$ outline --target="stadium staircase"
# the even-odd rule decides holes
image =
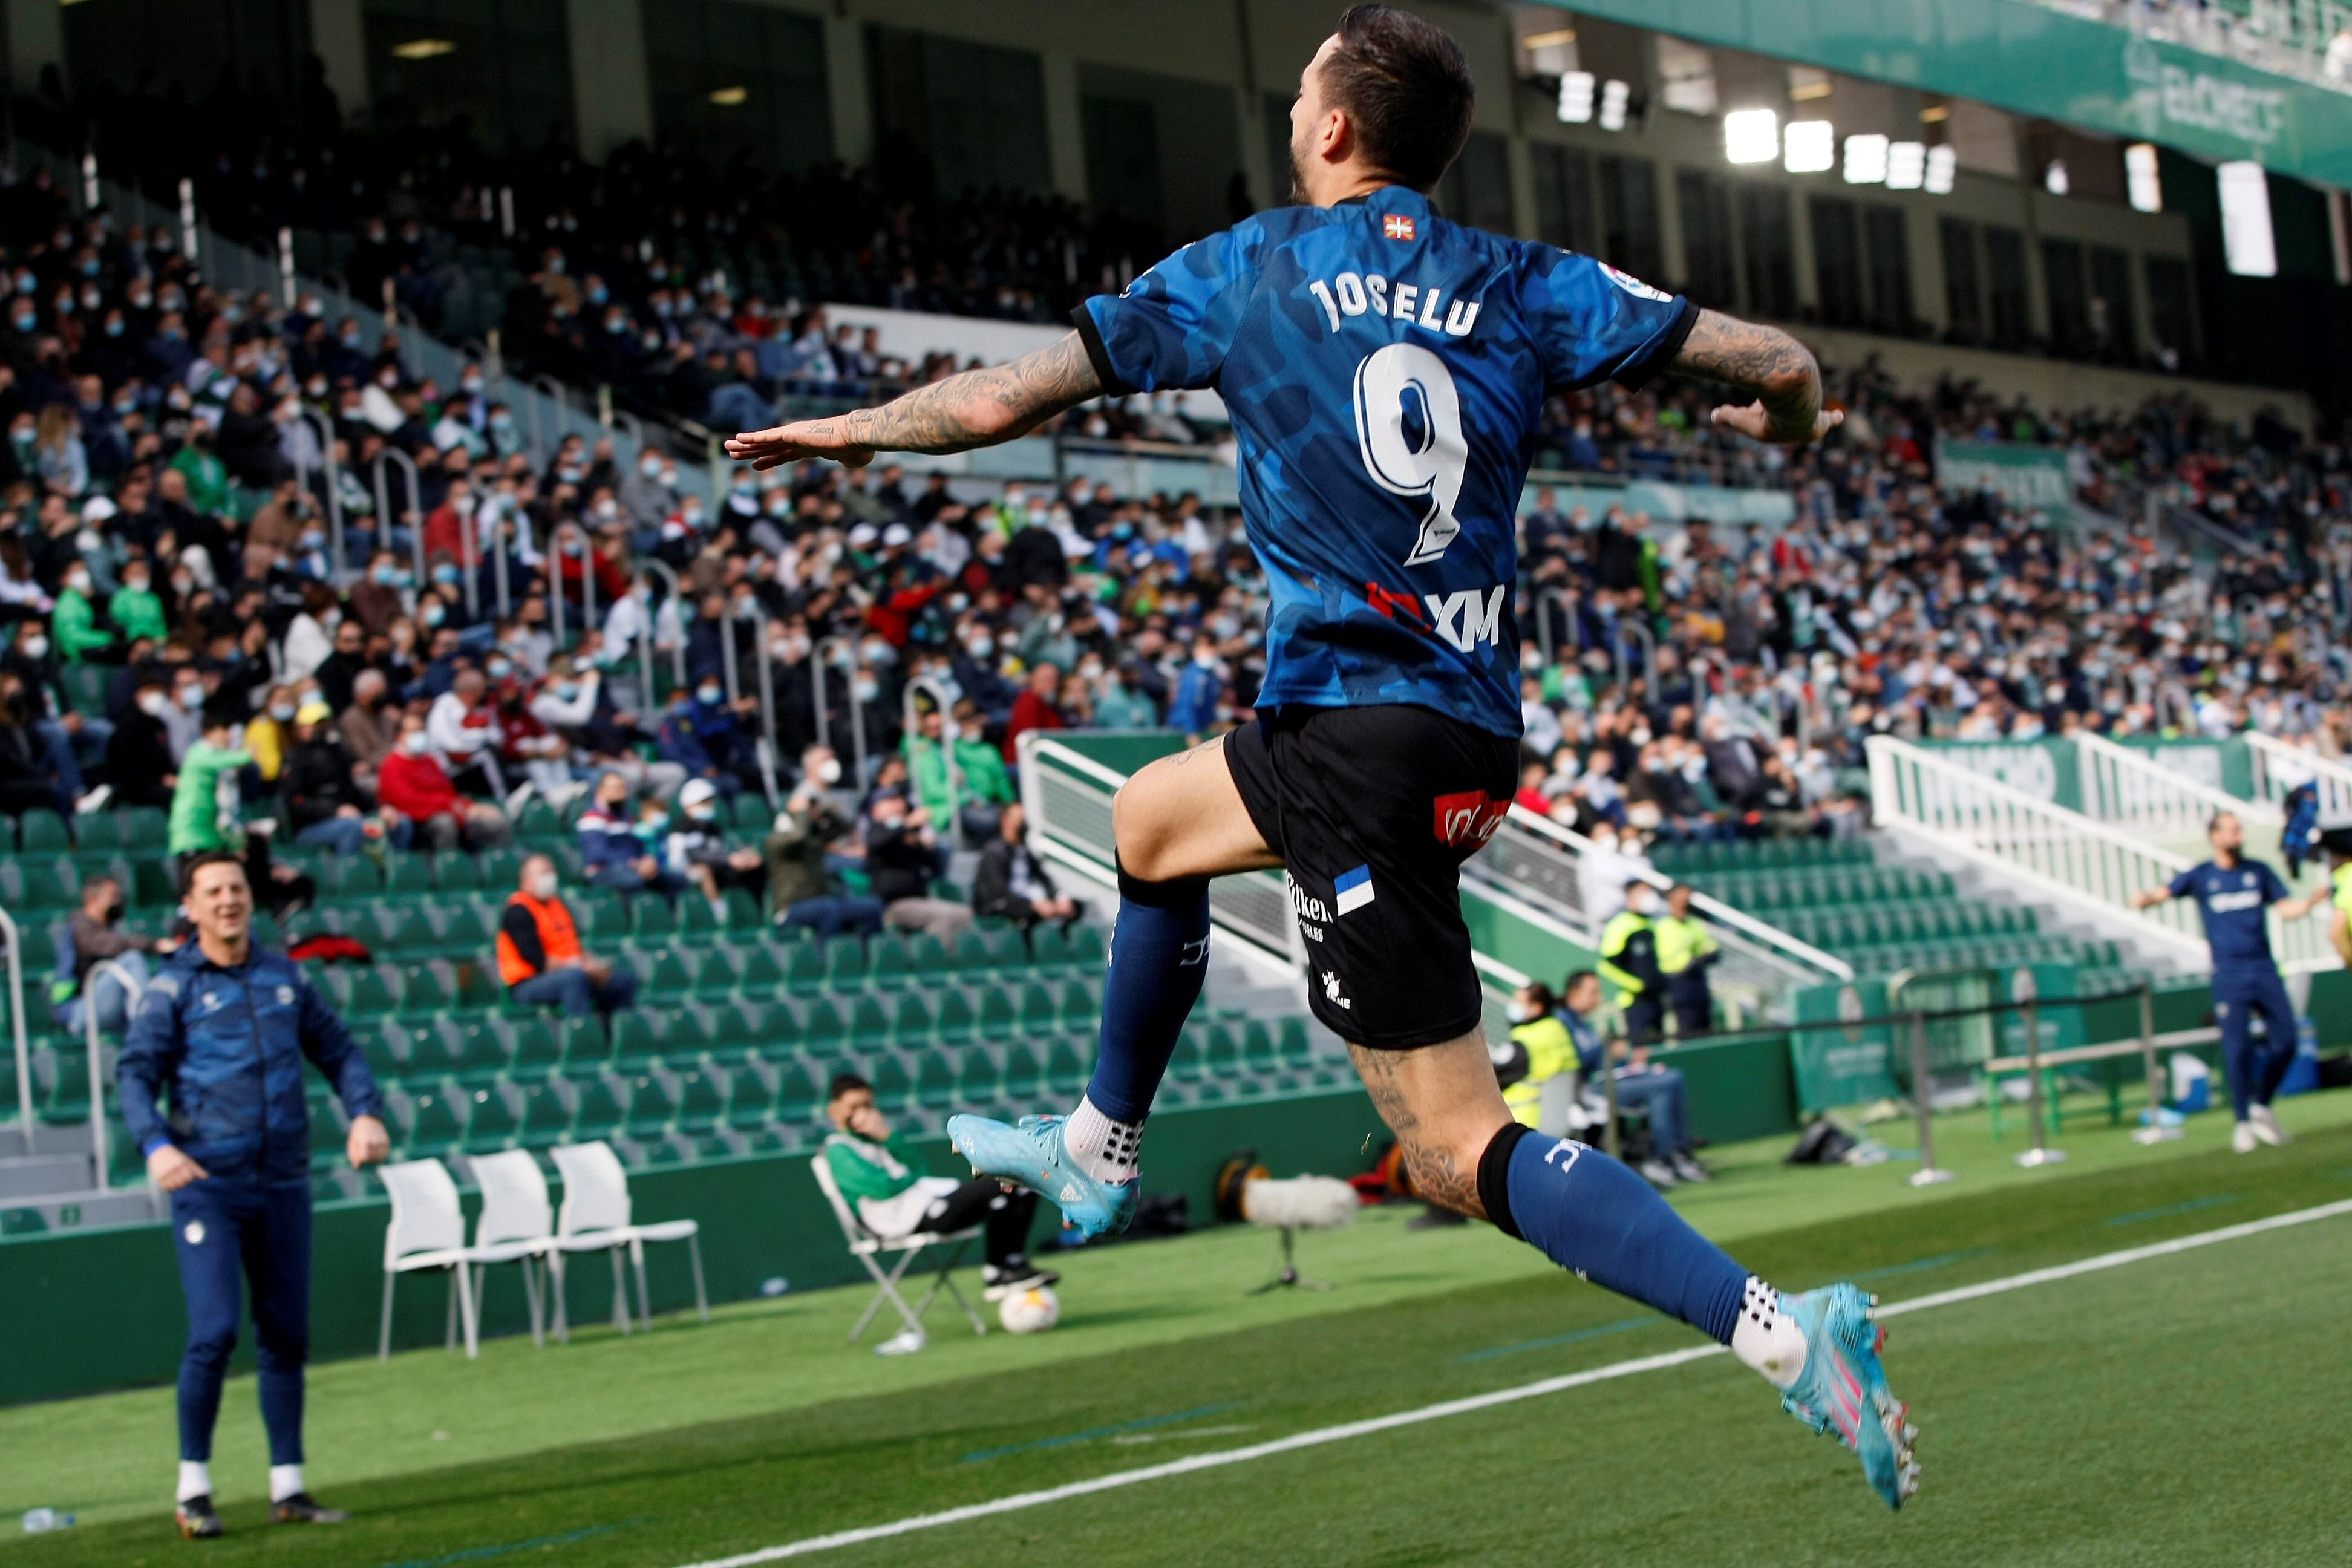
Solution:
[[[1104,930],[1096,923],[1022,932],[989,921],[950,946],[925,934],[821,940],[769,924],[746,893],[731,892],[721,913],[690,892],[677,901],[581,890],[572,816],[534,800],[521,812],[514,847],[490,852],[390,853],[378,860],[290,847],[274,855],[316,879],[320,898],[281,929],[265,914],[255,921],[262,942],[330,931],[360,940],[373,962],[310,965],[310,973],[359,1040],[387,1094],[387,1121],[396,1157],[451,1156],[609,1138],[634,1169],[811,1150],[823,1139],[822,1089],[831,1072],[848,1068],[871,1079],[882,1108],[915,1132],[938,1132],[951,1110],[1016,1115],[1073,1100],[1090,1072],[1101,1004]],[[24,1047],[0,1090],[0,1234],[143,1220],[157,1211],[110,1091],[118,1040],[100,1040],[95,1108],[89,1042],[55,1026],[47,1001],[58,940],[87,875],[108,872],[128,889],[127,928],[157,936],[173,919],[162,814],[143,809],[64,820],[43,812],[0,823],[0,901],[21,931],[21,988],[6,994],[6,1038]],[[1297,993],[1270,994],[1249,974],[1223,973],[1197,1016],[1163,1105],[1175,1107],[1328,1089],[1353,1080],[1335,1042],[1313,1038]],[[524,854],[555,858],[591,950],[628,963],[641,979],[638,1006],[604,1022],[509,1006],[492,959],[496,924]],[[321,1203],[379,1195],[374,1177],[343,1164],[346,1121],[325,1083],[311,1083],[313,1194]],[[744,796],[733,822],[739,842],[757,845],[769,822],[765,803]]]
[[[2246,822],[2250,852],[2274,857],[2284,816],[2277,804],[2296,783],[2319,776],[2323,797],[2352,802],[2352,772],[2262,736],[2244,736],[2255,759],[2256,787],[2248,798],[2205,783],[2144,752],[2087,734],[2051,744],[2074,746],[2084,810],[2071,809],[1976,769],[1966,748],[1933,751],[1883,735],[1867,742],[1874,822],[1906,854],[1942,868],[1961,889],[1998,889],[2038,911],[2040,921],[2085,930],[2092,968],[2136,980],[2202,973],[2210,965],[2198,910],[2190,901],[2171,900],[2142,911],[2130,907],[2136,892],[2167,886],[2175,875],[2205,858],[2205,826],[2216,811],[2233,811]],[[2290,973],[2333,966],[2323,924],[2310,920],[2286,924],[2270,915],[2273,948]]]

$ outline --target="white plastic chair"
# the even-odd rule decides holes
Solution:
[[[386,1164],[380,1174],[391,1200],[392,1215],[386,1232],[383,1260],[384,1280],[380,1325],[379,1359],[388,1359],[396,1276],[433,1268],[447,1269],[451,1274],[446,1345],[454,1350],[461,1320],[467,1359],[478,1356],[478,1327],[462,1216],[456,1185],[446,1168],[436,1158]]]
[[[639,1317],[649,1329],[651,1321],[644,1245],[685,1241],[688,1246],[699,1320],[709,1322],[707,1294],[698,1247],[698,1222],[688,1218],[637,1226],[632,1222],[632,1205],[625,1168],[608,1142],[600,1141],[583,1144],[559,1145],[551,1151],[566,1190],[556,1224],[559,1251],[611,1250],[615,1261],[616,1321],[627,1332],[626,1308],[618,1271],[620,1252],[625,1248],[635,1273]]]
[[[531,1152],[519,1150],[471,1157],[470,1167],[483,1199],[472,1246],[467,1249],[467,1261],[475,1267],[474,1299],[479,1313],[488,1266],[512,1263],[520,1265],[535,1347],[544,1345],[544,1312],[538,1268],[547,1268],[555,1246],[553,1213],[544,1176]]]
[[[816,1183],[831,1206],[852,1255],[858,1258],[877,1284],[877,1293],[853,1327],[848,1342],[856,1343],[885,1301],[896,1309],[908,1331],[922,1334],[921,1317],[943,1288],[952,1296],[979,1336],[985,1336],[985,1324],[953,1281],[950,1271],[960,1264],[971,1243],[982,1236],[982,1226],[975,1226],[952,1233],[922,1231],[894,1238],[882,1237],[867,1227],[840,1190],[822,1150],[811,1162]],[[910,1309],[899,1290],[899,1282],[919,1251],[936,1245],[947,1249],[934,1281],[918,1304]],[[886,1269],[877,1259],[884,1253],[897,1253],[897,1261]]]

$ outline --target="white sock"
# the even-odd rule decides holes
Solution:
[[[1743,1301],[1729,1347],[1740,1360],[1783,1391],[1792,1386],[1802,1371],[1806,1357],[1806,1341],[1800,1326],[1780,1310],[1780,1292],[1752,1275],[1747,1280]]]
[[[1085,1098],[1068,1118],[1065,1129],[1065,1146],[1086,1172],[1097,1181],[1115,1183],[1124,1182],[1137,1176],[1142,1123],[1113,1121]]]
[[[194,1498],[211,1495],[212,1488],[209,1479],[208,1463],[202,1461],[189,1461],[184,1459],[179,1462],[179,1472],[175,1501],[184,1502]]]
[[[305,1491],[301,1464],[272,1465],[269,1468],[269,1485],[270,1501],[277,1502]]]

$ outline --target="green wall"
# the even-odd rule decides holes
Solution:
[[[5,1303],[8,1352],[0,1357],[0,1405],[167,1381],[174,1376],[185,1328],[173,1248],[163,1222],[64,1232],[0,1241],[0,1302]],[[698,1219],[709,1292],[714,1302],[757,1297],[765,1280],[782,1277],[796,1290],[862,1279],[803,1156],[767,1156],[633,1174],[635,1217],[646,1222],[687,1216]],[[1217,1166],[1235,1150],[1251,1147],[1276,1174],[1352,1173],[1367,1167],[1386,1136],[1367,1096],[1355,1087],[1339,1092],[1171,1110],[1152,1119],[1153,1191],[1182,1193],[1194,1226],[1214,1223],[1211,1191]],[[311,1354],[323,1361],[374,1352],[387,1202],[370,1199],[320,1207],[315,1219]],[[442,1341],[447,1275],[404,1276],[397,1286],[394,1342],[406,1348]],[[612,1305],[609,1264],[593,1255],[572,1259],[566,1300],[574,1324],[609,1320]],[[649,1284],[656,1311],[690,1309],[694,1296],[685,1247],[648,1248]],[[525,1332],[528,1325],[516,1269],[492,1268],[486,1286],[485,1334]],[[938,1173],[954,1170],[943,1139],[924,1145]],[[1040,1246],[1054,1233],[1049,1205],[1039,1218]],[[239,1365],[251,1364],[250,1331],[240,1340]]]

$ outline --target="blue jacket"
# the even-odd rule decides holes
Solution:
[[[246,963],[229,969],[212,963],[191,940],[166,960],[141,999],[118,1065],[118,1090],[130,1140],[144,1152],[169,1142],[205,1167],[210,1179],[269,1184],[304,1180],[309,1170],[309,1113],[302,1067],[306,1058],[319,1067],[352,1116],[382,1114],[382,1096],[360,1047],[295,963],[281,953],[253,948]],[[159,1103],[168,1087],[171,1109],[167,1117]]]
[[[601,805],[593,805],[579,817],[576,826],[584,870],[591,876],[607,866],[632,863],[647,853],[630,819],[611,814]]]

